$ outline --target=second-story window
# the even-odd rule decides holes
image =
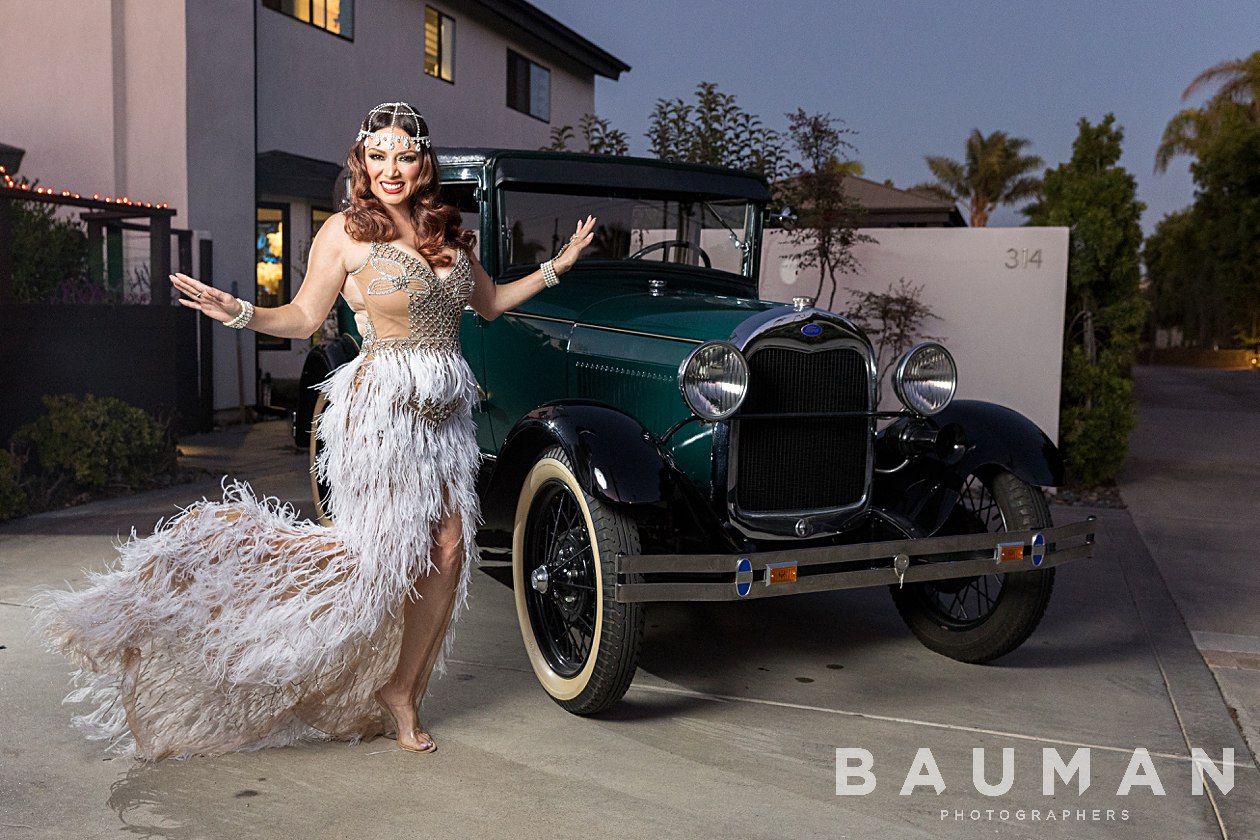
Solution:
[[[353,37],[353,10],[354,0],[262,0],[263,6],[293,17],[327,31],[349,39]]]
[[[550,74],[549,70],[508,49],[507,58],[507,106],[546,122],[550,121]]]
[[[453,18],[438,11],[431,7],[425,6],[425,58],[424,73],[449,82],[454,82],[453,70],[454,64],[455,32],[455,22]]]

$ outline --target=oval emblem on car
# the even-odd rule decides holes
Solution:
[[[814,337],[820,335],[822,331],[822,325],[811,323],[802,326],[801,331],[805,336]]]

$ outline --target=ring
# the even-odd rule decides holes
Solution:
[[[194,296],[197,298],[199,298],[204,294],[204,290],[196,292]]]

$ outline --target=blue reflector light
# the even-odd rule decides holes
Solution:
[[[736,581],[737,594],[741,597],[747,596],[751,589],[753,577],[751,561],[747,558],[740,558],[737,564]]]

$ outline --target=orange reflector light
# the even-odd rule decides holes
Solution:
[[[1024,547],[1023,543],[1005,543],[996,545],[996,560],[999,562],[1015,561],[1023,559],[1024,553]]]
[[[793,562],[792,563],[774,564],[768,564],[766,568],[766,581],[767,585],[795,582],[797,579],[797,564]]]

